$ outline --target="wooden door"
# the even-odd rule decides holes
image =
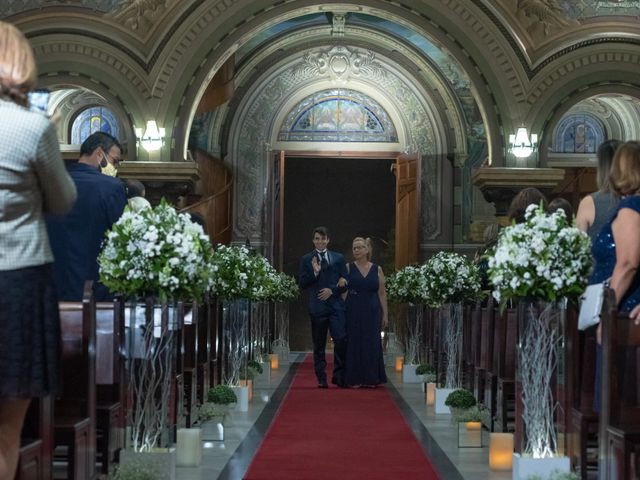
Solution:
[[[284,213],[284,184],[285,162],[285,151],[278,151],[273,153],[273,160],[271,178],[271,199],[272,237],[272,261],[273,265],[277,270],[282,271],[283,267],[283,241]]]
[[[392,168],[396,177],[396,213],[395,236],[395,267],[398,269],[418,261],[419,233],[419,227],[418,220],[420,216],[420,164],[418,155],[402,155],[397,158]]]

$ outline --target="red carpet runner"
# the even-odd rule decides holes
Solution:
[[[290,390],[247,472],[245,479],[249,480],[380,479],[388,480],[403,479],[438,479],[437,475],[386,389],[341,389],[331,384],[329,390],[318,389],[311,360],[309,355],[297,372]]]

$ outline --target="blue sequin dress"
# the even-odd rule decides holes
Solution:
[[[592,247],[592,252],[595,262],[595,266],[589,284],[599,283],[611,278],[616,262],[615,243],[612,232],[612,224],[621,209],[628,208],[640,213],[640,195],[636,195],[623,198],[613,210],[611,217],[601,230]],[[619,303],[619,312],[630,312],[640,301],[640,274],[636,274],[632,282]],[[596,370],[595,387],[593,409],[598,413],[601,408],[601,397],[600,393],[602,377],[602,346],[598,344],[596,348]]]
[[[622,199],[618,204],[613,211],[612,216],[599,233],[592,247],[592,253],[595,260],[595,267],[590,280],[590,284],[600,283],[611,277],[616,263],[615,243],[613,238],[612,229],[612,223],[617,217],[619,211],[624,208],[629,208],[640,213],[640,195],[634,195]],[[623,297],[619,305],[620,312],[628,312],[634,308],[640,301],[640,273],[636,275]]]

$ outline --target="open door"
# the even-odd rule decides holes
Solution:
[[[417,262],[419,246],[418,241],[418,220],[420,216],[420,163],[418,155],[402,155],[397,158],[392,168],[396,177],[396,213],[395,236],[395,268],[398,269]]]
[[[272,214],[272,241],[272,259],[273,265],[278,271],[282,271],[283,267],[283,230],[284,224],[283,220],[284,212],[284,184],[285,162],[285,151],[274,152],[273,159],[271,184]]]

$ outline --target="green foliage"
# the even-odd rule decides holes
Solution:
[[[456,416],[455,420],[459,422],[481,422],[485,424],[488,424],[490,420],[490,412],[487,407],[481,404],[476,404]]]
[[[213,403],[220,404],[228,404],[237,402],[237,398],[234,391],[228,386],[220,384],[213,387],[209,389],[207,397],[208,401]]]
[[[464,389],[457,389],[449,394],[445,402],[445,405],[453,408],[464,409],[468,409],[476,405],[476,400],[472,393],[468,390]]]
[[[141,462],[137,462],[135,463],[130,463],[122,465],[117,465],[110,477],[113,480],[155,480],[158,476],[158,472],[152,467]]]
[[[529,476],[526,480],[579,480],[580,477],[575,473],[571,472],[562,472],[555,470],[547,477],[543,477],[536,475]]]
[[[255,360],[250,360],[248,363],[248,368],[252,369],[257,374],[261,374],[263,373],[263,369],[261,364]]]
[[[255,370],[249,367],[245,368],[247,369],[241,369],[240,373],[239,374],[239,379],[242,380],[253,380],[256,374]]]
[[[157,295],[164,301],[171,299],[198,299],[202,297],[209,281],[208,263],[212,253],[212,248],[208,237],[204,232],[201,226],[192,222],[188,215],[179,213],[163,199],[160,204],[152,209],[144,209],[138,212],[132,212],[127,209],[107,234],[103,249],[98,258],[101,282],[112,291],[132,297],[136,296]]]
[[[415,370],[416,375],[421,375],[430,374],[434,375],[436,373],[434,368],[430,365],[426,364],[421,364],[416,367],[416,372]]]
[[[224,417],[227,413],[227,407],[217,403],[206,402],[198,407],[198,418],[201,423],[212,418],[217,417]]]

